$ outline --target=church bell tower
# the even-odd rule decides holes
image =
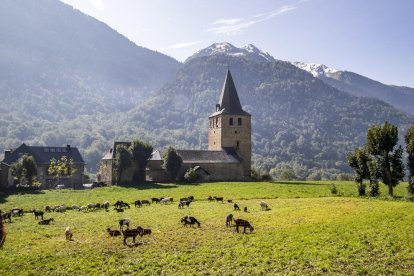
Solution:
[[[242,109],[236,88],[231,75],[230,70],[228,70],[220,97],[219,103],[216,106],[216,111],[209,116],[208,141],[208,150],[222,150],[228,148],[233,148],[241,159],[241,163],[243,168],[243,176],[245,179],[249,179],[251,175],[251,115]]]

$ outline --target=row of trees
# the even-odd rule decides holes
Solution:
[[[349,165],[353,168],[356,174],[355,180],[357,184],[359,196],[366,195],[366,189],[365,180],[369,181],[369,194],[376,197],[379,193],[379,179],[388,187],[388,194],[393,197],[393,188],[399,184],[399,182],[403,180],[405,173],[403,158],[403,147],[398,144],[398,128],[390,123],[386,122],[383,126],[379,125],[374,125],[367,131],[367,143],[364,147],[355,149],[353,152],[349,153],[347,157]],[[408,131],[405,136],[406,150],[408,157],[409,183],[408,190],[410,195],[414,197],[414,124]]]
[[[138,140],[134,140],[129,147],[124,144],[117,145],[114,165],[115,179],[117,184],[121,184],[122,180],[122,175],[128,168],[132,168],[132,182],[141,182],[145,181],[145,170],[154,148],[149,144]],[[177,177],[182,165],[182,159],[173,147],[169,146],[163,156],[163,162],[162,167],[174,182]]]
[[[121,144],[117,146],[114,166],[115,178],[117,184],[121,184],[121,178],[124,171],[129,167],[133,168],[133,172],[132,181],[145,181],[145,171],[148,160],[151,156],[153,151],[153,147],[149,144],[138,140],[133,140],[129,147],[125,144]]]
[[[15,162],[11,165],[12,175],[16,178],[19,185],[25,185],[34,187],[42,185],[37,178],[38,170],[36,163],[32,155],[25,154]],[[50,159],[50,164],[47,172],[49,175],[53,175],[56,180],[57,184],[59,184],[59,181],[62,175],[71,176],[76,172],[75,167],[73,161],[73,159],[66,156],[62,156],[61,158],[57,160],[54,158]]]

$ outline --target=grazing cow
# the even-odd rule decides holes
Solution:
[[[192,201],[180,201],[178,205],[178,208],[184,208],[182,207],[187,206],[187,208],[188,208],[191,202]]]
[[[233,203],[234,202],[230,199],[226,201],[229,203]]]
[[[231,225],[233,220],[233,216],[232,214],[228,214],[226,217],[226,227],[232,226]]]
[[[3,219],[1,215],[0,218],[0,247],[1,249],[5,241],[6,237],[6,233],[5,228],[3,223]]]
[[[87,206],[82,206],[80,207],[79,207],[78,211],[84,211],[84,212],[88,210]]]
[[[122,231],[124,226],[126,225],[127,229],[129,229],[130,219],[125,218],[120,220],[119,221],[120,230]]]
[[[212,201],[215,199],[211,196],[208,196],[207,199],[210,203]]]
[[[110,205],[109,201],[105,201],[103,204],[103,207],[107,212]]]
[[[9,221],[10,224],[12,222],[11,217],[12,217],[12,213],[10,212],[5,213],[3,214],[0,210],[0,216],[3,220],[4,222],[7,218]]]
[[[179,201],[190,201],[190,202],[194,201],[194,196],[188,196],[184,198],[179,199],[181,200]]]
[[[77,205],[73,205],[71,206],[72,210],[79,210],[80,208],[81,207]]]
[[[160,200],[160,204],[164,204],[171,203],[173,202],[173,198],[172,197],[168,197],[166,198],[162,198],[164,199]]]
[[[251,233],[254,229],[248,221],[241,219],[237,219],[235,220],[236,228],[236,232],[240,233],[239,232],[239,227],[243,227],[243,233],[246,233],[246,228],[249,228]]]
[[[261,201],[260,204],[261,210],[265,210],[265,211],[269,209],[268,204],[263,201]]]
[[[10,211],[13,216],[23,216],[24,212],[23,209],[19,208],[12,208],[14,209],[10,209],[12,210]]]
[[[248,212],[248,211],[247,207],[244,207],[244,212]]]
[[[66,239],[66,240],[71,241],[72,239],[73,234],[72,233],[70,227],[66,227],[65,233]]]
[[[160,199],[158,198],[151,198],[151,202],[154,203],[158,204],[160,201]]]
[[[51,221],[55,221],[54,220],[53,218],[49,218],[51,219],[42,220],[37,223],[40,225],[49,225]]]
[[[240,206],[239,208],[238,204],[234,203],[234,210],[236,211],[240,211]]]
[[[192,227],[192,225],[197,224],[199,228],[200,226],[200,224],[197,219],[191,216],[186,216],[181,219],[181,223],[186,227],[187,225],[191,225],[189,226]]]
[[[141,237],[145,235],[149,235],[153,233],[152,232],[151,229],[147,228],[148,229],[145,229],[140,226],[138,226],[137,229],[139,232],[139,234]]]
[[[47,212],[51,212],[52,210],[53,209],[49,206],[45,206],[45,211]]]
[[[56,212],[66,212],[66,206],[64,205],[60,205],[62,206],[57,206],[55,209]]]
[[[148,207],[151,203],[147,200],[143,200],[141,201],[142,205],[146,204]]]
[[[136,200],[134,203],[135,207],[138,207],[136,206],[141,207],[142,207],[142,202],[140,200]]]
[[[90,203],[87,205],[88,212],[90,210],[95,210],[97,208],[96,204]]]
[[[216,202],[220,202],[223,203],[223,197],[216,197],[215,195],[214,200],[215,198]]]
[[[32,212],[34,213],[35,217],[35,219],[38,219],[38,217],[42,217],[41,218],[43,221],[44,212],[43,211],[39,211],[33,210]]]
[[[135,242],[136,236],[140,234],[140,231],[137,229],[128,229],[124,231],[123,232],[124,239],[123,242],[125,246],[126,244],[126,240],[127,238],[131,237],[133,238],[133,242],[135,245]]]
[[[122,233],[118,230],[111,230],[109,227],[106,229],[108,233],[111,237],[117,236],[120,236],[121,234]]]
[[[130,209],[130,205],[128,203],[121,201],[117,201],[114,205],[115,207],[120,208],[126,208]]]

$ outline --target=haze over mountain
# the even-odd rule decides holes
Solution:
[[[4,101],[0,108],[0,151],[17,146],[23,142],[32,145],[62,145],[71,144],[79,147],[90,170],[96,170],[99,161],[114,140],[144,139],[159,148],[170,144],[177,148],[207,148],[207,118],[214,110],[229,65],[243,106],[252,114],[253,130],[253,149],[255,164],[263,170],[291,168],[298,177],[329,178],[349,169],[345,162],[345,155],[352,148],[363,144],[367,128],[374,123],[382,123],[387,120],[399,126],[401,133],[414,121],[413,117],[382,101],[374,98],[359,97],[335,88],[320,76],[316,78],[311,74],[287,62],[278,60],[250,44],[240,49],[228,43],[216,43],[195,53],[183,64],[161,54],[138,46],[104,24],[58,1],[44,0],[34,2],[26,0],[7,0],[0,3],[0,95]],[[411,93],[411,88],[391,87],[400,93]]]
[[[413,115],[414,115],[414,90],[413,88],[388,85],[382,83],[368,78],[353,72],[336,70],[337,69],[330,68],[322,64],[317,64],[298,62],[293,62],[294,65],[309,72],[314,76],[322,80],[328,84],[336,88],[358,96],[377,98],[391,104],[397,108]]]
[[[103,23],[74,9],[70,6],[55,0],[5,0],[0,3],[0,96],[8,100],[8,105],[1,105],[1,113],[5,113],[18,111],[48,120],[58,119],[99,112],[117,111],[132,107],[137,102],[147,97],[149,93],[161,87],[176,71],[180,66],[179,62],[162,54],[138,46]]]

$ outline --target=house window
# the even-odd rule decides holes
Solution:
[[[56,148],[56,152],[61,152],[61,149],[60,148]]]
[[[229,125],[231,125],[232,127],[233,123],[233,118],[230,118],[229,121]]]
[[[50,152],[55,152],[55,148],[50,148]]]
[[[49,152],[49,148],[45,148],[44,151],[45,152]]]
[[[241,126],[242,124],[242,118],[238,118],[238,125]]]

